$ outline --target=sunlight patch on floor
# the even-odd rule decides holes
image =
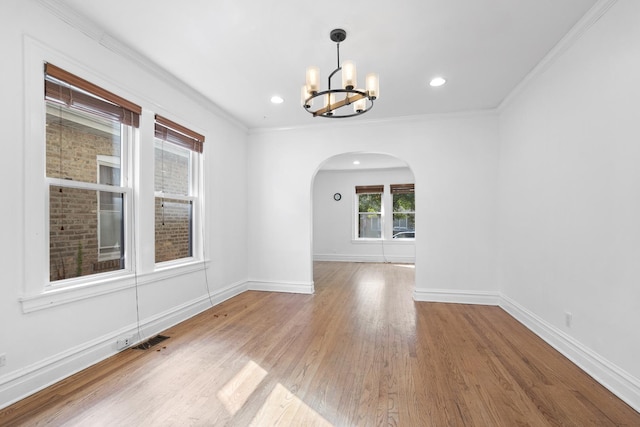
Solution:
[[[262,426],[267,422],[271,425],[281,425],[285,426],[292,425],[317,426],[323,426],[332,427],[332,424],[325,419],[282,385],[278,383],[252,421],[250,426]]]
[[[217,394],[218,399],[220,400],[231,415],[234,415],[245,403],[252,393],[256,390],[258,386],[266,376],[267,372],[254,362],[250,360]]]

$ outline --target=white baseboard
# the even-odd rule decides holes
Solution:
[[[266,281],[252,280],[247,282],[247,286],[248,290],[260,291],[293,293],[308,294],[314,294],[314,283],[312,282],[307,283],[291,282],[280,282]]]
[[[394,263],[411,264],[415,263],[415,256],[398,256],[388,255],[383,257],[382,255],[354,255],[332,254],[314,254],[314,261],[348,262],[382,263]]]
[[[26,397],[105,359],[114,355],[120,351],[116,347],[116,341],[121,337],[138,337],[138,326],[134,324],[112,332],[48,358],[0,377],[0,410]],[[134,345],[161,332],[166,329],[192,317],[208,308],[247,290],[247,282],[242,282],[231,285],[226,288],[210,295],[204,295],[142,321],[140,325],[140,330],[144,336],[135,341]]]
[[[199,297],[197,299],[172,308],[171,309],[153,316],[142,321],[140,326],[140,330],[143,336],[136,342],[134,342],[132,346],[136,345],[179,323],[184,321],[222,302],[247,290],[247,282],[239,282],[219,291]],[[137,335],[137,328],[135,331]]]
[[[566,357],[635,410],[640,412],[640,379],[634,377],[562,331],[534,314],[506,296],[501,295],[500,307]]]
[[[438,302],[464,304],[493,305],[499,305],[500,301],[500,296],[499,292],[481,291],[446,290],[438,289],[415,289],[413,297],[415,301],[426,302]]]

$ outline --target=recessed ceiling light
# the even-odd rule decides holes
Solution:
[[[446,83],[446,79],[445,79],[442,77],[436,77],[432,79],[429,84],[433,87],[438,87],[443,85]]]
[[[275,95],[271,97],[271,102],[275,104],[280,104],[284,102],[284,99],[281,97],[277,95]]]
[[[354,160],[353,163],[355,165],[359,165],[360,163],[360,161],[356,160]]]

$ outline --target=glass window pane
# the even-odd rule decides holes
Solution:
[[[54,281],[123,269],[124,265],[123,257],[124,249],[122,237],[123,231],[123,192],[105,192],[51,186],[49,199],[50,219],[49,231],[50,251],[50,281]],[[107,211],[98,210],[98,200],[105,197],[106,193],[112,201],[111,209]]]
[[[397,239],[402,238],[415,238],[415,193],[393,194],[393,238]]]
[[[192,202],[179,200],[156,198],[155,205],[155,263],[190,257],[192,256]]]
[[[121,239],[120,239],[122,227],[122,211],[100,211],[99,221],[100,223],[100,253],[105,254],[107,253],[112,254],[115,252],[119,253],[118,249],[121,244]]]
[[[122,244],[122,226],[123,198],[121,193],[99,191],[99,231],[98,235],[99,243],[99,259],[103,260],[119,258]]]
[[[191,151],[171,143],[156,139],[155,142],[155,191],[160,191],[169,194],[183,195],[188,196],[189,194]]]
[[[95,184],[100,173],[96,173],[98,156],[108,156],[119,161],[121,154],[121,127],[120,123],[74,110],[61,105],[53,104],[47,101],[46,128],[46,177],[70,179]]]
[[[381,238],[381,214],[367,214],[359,213],[359,238]]]
[[[358,238],[380,238],[382,229],[381,224],[381,217],[382,193],[374,193],[368,194],[364,193],[362,194],[358,194],[358,207],[359,211],[358,218]]]
[[[119,166],[115,166],[109,165],[99,164],[99,173],[98,182],[101,184],[119,186],[121,185],[120,170]]]
[[[382,194],[379,193],[375,194],[359,194],[358,196],[359,208],[359,212],[381,212],[381,206]]]
[[[393,214],[393,238],[415,238],[415,214],[411,213],[404,214],[403,212],[399,214]]]
[[[393,212],[415,212],[415,194],[412,193],[408,194],[393,194]]]

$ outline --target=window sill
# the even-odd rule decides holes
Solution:
[[[157,281],[205,270],[208,266],[210,262],[209,260],[200,260],[193,258],[184,259],[164,262],[156,264],[154,272],[138,275],[138,284],[149,284]]]
[[[410,238],[402,239],[381,239],[367,238],[365,239],[352,239],[351,242],[353,244],[361,244],[378,245],[382,244],[389,245],[387,244],[398,245],[415,245],[415,238],[409,239]]]
[[[133,274],[129,273],[115,277],[101,278],[87,282],[75,285],[63,286],[50,286],[44,289],[42,293],[19,298],[24,313],[28,313],[82,300],[123,290],[133,287],[136,282]]]
[[[106,277],[101,277],[87,282],[65,286],[50,286],[41,293],[19,298],[24,313],[29,313],[91,298],[121,291],[143,285],[148,285],[162,280],[187,274],[205,269],[209,262],[199,260],[183,261],[158,264],[153,272],[139,274],[129,273]]]
[[[379,244],[384,240],[380,238],[354,238],[356,239],[352,239],[352,243],[363,244]]]

